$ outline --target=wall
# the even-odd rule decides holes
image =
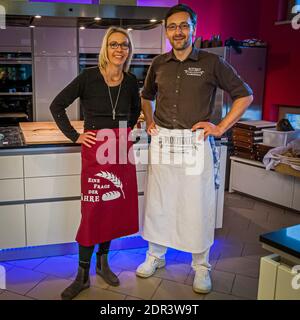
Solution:
[[[235,0],[180,0],[179,3],[183,3],[188,5],[194,9],[198,15],[197,36],[202,36],[206,39],[208,39],[214,34],[220,34],[222,39],[225,40],[232,36],[237,39],[241,38],[242,39],[257,37],[259,30],[259,9],[261,0],[255,0],[249,1],[250,5],[245,6],[245,1]]]
[[[184,3],[190,6],[197,12],[198,16],[197,36],[204,36],[204,38],[210,38],[212,34],[220,34],[223,41],[231,36],[240,39],[252,38],[253,37],[262,39],[268,43],[268,53],[267,66],[266,85],[264,103],[264,119],[268,120],[277,121],[278,109],[279,104],[295,106],[300,106],[300,87],[299,83],[300,65],[300,30],[293,30],[290,24],[285,25],[275,26],[274,23],[279,15],[278,9],[284,0],[262,0],[247,1],[247,5],[245,5],[246,1],[230,0],[180,0],[179,3]]]
[[[299,83],[300,67],[300,30],[294,30],[290,24],[274,26],[277,15],[277,1],[271,0],[263,0],[261,6],[261,17],[259,34],[261,38],[267,41],[269,46],[267,70],[265,95],[264,104],[264,118],[267,120],[272,120],[276,121],[278,116],[278,105],[287,105],[300,107],[300,87]]]

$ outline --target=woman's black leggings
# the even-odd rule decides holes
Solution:
[[[90,247],[83,246],[79,244],[79,263],[81,267],[89,267],[89,266],[94,249],[95,246],[88,246]],[[98,251],[98,253],[99,255],[108,254],[110,246],[111,241],[109,241],[99,244]]]

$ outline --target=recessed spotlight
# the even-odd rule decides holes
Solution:
[[[84,30],[85,28],[86,27],[82,26],[81,25],[80,30]]]
[[[95,17],[94,20],[99,21],[102,19],[99,17]]]
[[[157,19],[151,19],[150,22],[152,23],[157,22]]]
[[[127,31],[132,31],[134,29],[130,28],[127,28]]]
[[[35,18],[39,19],[43,17],[39,15],[37,15],[36,14]]]
[[[35,28],[35,26],[34,25],[30,25],[30,28]]]

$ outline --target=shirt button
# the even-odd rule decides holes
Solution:
[[[180,79],[180,76],[178,74],[177,78]]]
[[[178,93],[180,91],[177,90],[174,92]]]
[[[177,107],[176,103],[174,106],[173,104],[173,107]]]
[[[173,122],[176,122],[176,119],[173,119]]]

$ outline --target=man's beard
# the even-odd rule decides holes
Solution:
[[[175,40],[172,38],[171,44],[174,49],[179,51],[181,50],[185,50],[191,43],[191,39],[189,36],[188,38],[184,38],[181,40],[180,40],[181,42],[176,44],[176,40]]]

